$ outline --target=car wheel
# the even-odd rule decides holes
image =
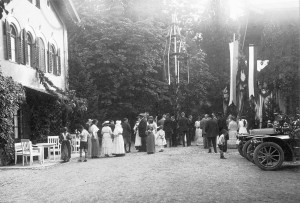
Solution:
[[[263,143],[262,143],[255,148],[253,158],[256,165],[263,170],[265,170],[269,171],[278,169],[282,164],[284,160],[284,153],[281,147],[277,144],[273,142],[265,142]]]
[[[242,150],[243,156],[243,157],[247,158],[247,149],[250,144],[251,144],[251,140],[248,140],[243,146]]]
[[[246,156],[247,160],[252,161],[250,162],[255,162],[253,160],[253,156],[255,148],[253,144],[250,143],[247,148],[246,151]]]
[[[242,151],[243,145],[241,140],[240,142],[237,146],[238,151],[241,156],[243,156],[243,152]]]

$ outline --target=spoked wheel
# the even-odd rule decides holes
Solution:
[[[278,144],[271,142],[266,142],[259,145],[258,145],[254,151],[254,153],[253,158],[256,165],[263,170],[265,170],[269,171],[278,169],[282,164],[284,160],[284,153],[282,149]]]
[[[243,152],[242,151],[243,145],[241,140],[238,145],[237,143],[237,148],[240,155],[243,156]]]
[[[242,150],[243,154],[243,157],[247,158],[247,149],[250,144],[251,144],[251,140],[248,140],[243,146]]]
[[[255,162],[253,160],[253,156],[255,148],[253,144],[250,143],[247,148],[246,151],[246,156],[247,160],[252,161],[250,162]]]

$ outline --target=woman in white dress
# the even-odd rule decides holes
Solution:
[[[125,156],[125,152],[123,136],[122,137],[123,129],[121,125],[121,121],[119,120],[117,120],[116,123],[115,128],[113,133],[114,135],[113,145],[112,154],[118,156]]]
[[[242,116],[240,120],[239,121],[238,126],[239,130],[239,134],[248,134],[247,128],[248,124],[246,119],[244,119],[246,118]]]
[[[140,150],[141,144],[141,137],[139,135],[138,126],[141,119],[142,118],[138,117],[138,120],[137,120],[135,125],[133,129],[135,134],[135,148],[138,150]]]
[[[109,121],[105,121],[103,124],[103,127],[101,133],[103,135],[102,138],[102,154],[106,155],[104,156],[106,157],[110,157],[108,156],[112,154],[112,136],[113,134],[111,128],[109,126]]]
[[[202,129],[200,128],[200,124],[201,118],[202,117],[198,116],[198,119],[195,123],[195,129],[196,127],[195,134],[195,142],[197,146],[200,146],[201,142],[202,134]]]

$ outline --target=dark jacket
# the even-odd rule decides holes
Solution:
[[[219,134],[219,129],[217,121],[214,119],[210,119],[206,121],[205,126],[205,130],[204,130],[206,134],[205,136],[208,137],[217,137]]]
[[[146,137],[147,136],[146,133],[147,123],[146,119],[142,119],[139,124],[138,126],[139,136],[142,137]]]
[[[178,120],[178,126],[179,126],[178,130],[181,132],[187,132],[188,130],[188,119],[185,117],[180,117]]]
[[[165,122],[164,120],[163,130],[166,132],[173,132],[173,128],[172,121],[170,118],[166,118]]]
[[[130,123],[127,123],[123,122],[122,125],[123,131],[123,135],[122,133],[123,137],[127,138],[128,136],[130,139],[131,135],[131,128],[129,124]]]

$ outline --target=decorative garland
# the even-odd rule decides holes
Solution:
[[[35,68],[38,74],[41,84],[45,87],[46,91],[47,91],[58,98],[60,98],[60,94],[66,99],[61,99],[61,102],[66,105],[67,105],[73,109],[76,108],[80,111],[87,111],[87,100],[85,99],[76,97],[76,95],[75,91],[69,90],[71,91],[66,91],[66,92],[54,85],[52,81],[46,76],[45,76],[44,72],[39,69],[37,67]],[[50,86],[55,89],[55,91],[51,89],[50,89],[49,85]]]

